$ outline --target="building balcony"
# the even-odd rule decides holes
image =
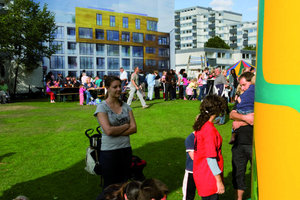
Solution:
[[[181,34],[180,33],[180,29],[178,27],[176,30],[175,28],[175,33]]]
[[[175,40],[180,40],[180,35],[175,35]]]
[[[248,34],[244,33],[243,36],[243,38],[248,38]]]
[[[229,33],[230,31],[230,34],[237,34],[237,30],[235,29],[230,29]]]
[[[197,32],[193,33],[193,37],[197,37],[197,33],[195,33]]]
[[[180,48],[180,42],[175,42],[175,46],[179,46]]]
[[[237,40],[237,36],[231,36],[230,39],[232,41],[236,41]]]
[[[208,21],[215,21],[215,17],[210,17],[209,16]]]
[[[193,40],[193,44],[196,45],[197,45],[197,40]]]
[[[196,23],[197,21],[197,19],[192,19],[192,23]]]
[[[234,48],[233,49],[237,48],[237,43],[232,43],[231,45],[230,43],[230,48]]]
[[[209,65],[210,66],[216,66],[217,65],[216,60],[216,58],[207,58],[207,62]]]
[[[175,21],[175,27],[180,27],[180,21]]]
[[[213,23],[214,24],[209,24],[208,27],[210,29],[215,29],[215,24]]]
[[[180,20],[180,15],[175,15],[175,19],[174,17],[175,20]]]
[[[215,35],[215,31],[209,31],[209,36],[210,36],[214,37]]]
[[[248,41],[246,40],[243,41],[243,46],[248,46]]]
[[[192,28],[194,29],[192,30],[197,30],[197,26],[194,25]]]

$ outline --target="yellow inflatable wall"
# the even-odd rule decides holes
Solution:
[[[256,82],[255,105],[254,146],[252,182],[252,200],[300,199],[300,157],[300,118],[300,66],[298,58],[300,58],[300,22],[300,0],[283,1],[265,0],[259,0],[258,38],[257,45],[257,73]]]

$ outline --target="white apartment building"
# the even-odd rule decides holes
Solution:
[[[238,61],[243,60],[248,63],[252,65],[256,66],[256,51],[244,50],[221,49],[213,48],[189,48],[191,49],[176,50],[175,63],[176,61],[176,69],[177,73],[181,69],[186,69],[189,64],[189,70],[194,71],[200,69],[204,69],[206,66],[210,68],[219,67],[226,69],[238,62]]]
[[[198,6],[177,10],[175,12],[175,46],[176,50],[180,50],[194,48],[203,48],[205,43],[212,37],[217,36],[221,38],[229,45],[231,49],[236,49],[240,50],[247,46],[256,45],[257,26],[257,22],[242,22],[242,14],[228,11],[217,11],[210,8],[206,8]]]

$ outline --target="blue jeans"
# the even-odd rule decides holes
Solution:
[[[200,93],[198,97],[198,100],[202,100],[206,95],[207,89],[206,90],[207,84],[205,84],[199,87],[200,91]]]
[[[90,101],[91,95],[89,91],[87,90],[85,91],[86,97],[86,104],[87,106]]]
[[[186,89],[187,85],[183,85],[183,97],[186,97]]]

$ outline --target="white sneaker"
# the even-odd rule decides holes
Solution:
[[[149,107],[150,106],[146,105],[142,107],[144,109]]]

